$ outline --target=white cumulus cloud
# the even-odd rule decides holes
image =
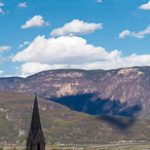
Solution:
[[[96,0],[97,3],[102,3],[104,1],[100,0]]]
[[[4,3],[0,2],[0,7],[3,7],[4,5]]]
[[[30,63],[26,63],[21,66],[21,73],[23,76],[26,75],[24,76],[36,73],[40,71],[48,70],[50,67],[50,65],[46,64],[37,63],[36,61],[36,63],[32,62]]]
[[[0,76],[4,74],[4,71],[2,70],[0,70]]]
[[[64,36],[56,38],[46,38],[43,36],[37,36],[28,46],[28,47],[19,52],[14,56],[12,60],[15,62],[22,62],[23,64],[21,67],[21,73],[24,74],[35,73],[35,69],[36,67],[36,71],[39,71],[47,69],[66,68],[80,67],[81,69],[82,64],[86,64],[95,62],[100,61],[104,61],[116,59],[121,55],[120,51],[115,50],[111,52],[107,52],[103,47],[96,47],[90,44],[88,44],[86,40],[80,37],[74,36],[72,37],[68,36]],[[41,67],[37,67],[38,64]],[[32,72],[31,68],[34,68]]]
[[[2,8],[4,5],[4,3],[0,2],[0,14],[5,14],[5,12]]]
[[[146,2],[148,3],[142,4],[139,8],[139,9],[146,10],[150,10],[150,1]]]
[[[150,66],[150,54],[144,54],[142,55],[134,54],[127,56],[123,56],[122,52],[118,50],[115,50],[109,51],[102,47],[98,46],[97,47],[91,44],[90,44],[84,39],[80,37],[75,36],[69,37],[71,36],[65,36],[54,38],[45,38],[45,36],[37,36],[28,46],[28,47],[18,52],[12,59],[13,62],[19,62],[21,63],[20,68],[20,74],[24,76],[30,75],[44,70],[68,68],[68,69],[72,68],[87,69],[113,69],[125,67],[138,66]]]
[[[5,14],[4,10],[1,8],[0,9],[0,14]]]
[[[7,51],[11,49],[11,46],[0,46],[0,52]]]
[[[129,30],[125,30],[120,33],[119,34],[119,38],[124,38],[128,36],[130,36],[131,32]]]
[[[30,63],[25,63],[21,65],[21,71],[20,69],[21,76],[24,76],[25,78],[25,76],[34,74],[38,72],[48,70],[62,68],[60,69],[65,68],[67,67],[64,65],[58,64],[60,65],[54,65],[46,64],[35,62],[28,62]]]
[[[18,46],[19,49],[25,47],[26,46],[31,42],[27,41],[25,41]]]
[[[102,23],[91,23],[85,22],[81,20],[77,19],[72,20],[71,22],[67,23],[62,27],[54,29],[51,33],[51,35],[55,37],[60,36],[72,36],[76,35],[85,34],[93,32],[98,29],[102,29],[103,27]]]
[[[30,45],[22,51],[19,52],[14,56],[13,61],[33,62],[37,62],[55,64],[64,64],[69,63],[76,64],[88,62],[101,60],[106,59],[110,59],[112,56],[115,57],[116,53],[114,54],[114,51],[110,53],[107,52],[104,48],[100,47],[96,47],[90,44],[88,44],[86,40],[80,37],[73,36],[75,37],[64,36],[56,38],[49,38],[47,39],[43,36],[37,36]]]
[[[38,15],[36,15],[34,16],[25,22],[26,23],[21,26],[22,29],[26,29],[34,27],[40,27],[49,25],[49,22],[46,22],[43,17],[44,16]]]
[[[20,2],[18,5],[19,8],[27,8],[27,3],[25,2]]]
[[[119,38],[133,37],[136,38],[141,39],[145,37],[145,36],[150,34],[150,24],[147,28],[142,31],[136,32],[128,31],[130,30],[125,30],[120,33],[119,34]]]

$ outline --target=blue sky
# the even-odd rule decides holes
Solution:
[[[97,69],[109,69],[134,66],[150,66],[150,47],[149,43],[150,39],[150,4],[149,0],[69,0],[37,0],[39,1],[29,0],[24,1],[16,0],[12,2],[9,0],[0,0],[0,75],[3,76],[19,75],[24,76],[32,74],[43,70],[65,68]]]

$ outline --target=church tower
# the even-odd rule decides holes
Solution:
[[[45,150],[45,140],[44,135],[42,129],[41,123],[40,120],[40,116],[39,112],[38,103],[37,96],[35,95],[34,105],[33,110],[31,123],[29,132],[26,145],[26,150]]]

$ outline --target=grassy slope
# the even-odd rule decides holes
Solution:
[[[39,98],[39,103],[41,115],[41,119],[46,139],[47,144],[52,143],[81,143],[79,144],[88,143],[106,143],[114,141],[123,140],[145,140],[150,141],[150,120],[135,120],[131,121],[130,119],[124,118],[113,118],[101,117],[97,118],[81,113],[75,112],[61,105]],[[25,140],[29,128],[31,115],[32,113],[32,108],[34,97],[29,95],[24,94],[10,93],[0,93],[0,141],[1,143],[6,141],[12,143],[25,144]]]

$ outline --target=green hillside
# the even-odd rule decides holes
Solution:
[[[129,118],[111,117],[106,116],[100,117],[94,117],[83,113],[75,112],[59,104],[52,102],[39,98],[39,104],[42,124],[46,139],[47,144],[62,143],[75,143],[79,144],[92,143],[105,143],[121,141],[150,141],[150,120],[142,120]],[[7,92],[1,92],[0,95],[0,139],[1,145],[5,144],[9,144],[13,143],[19,145],[24,145],[25,141],[28,131],[30,123],[32,108],[34,97],[33,95],[29,95],[16,93]]]

